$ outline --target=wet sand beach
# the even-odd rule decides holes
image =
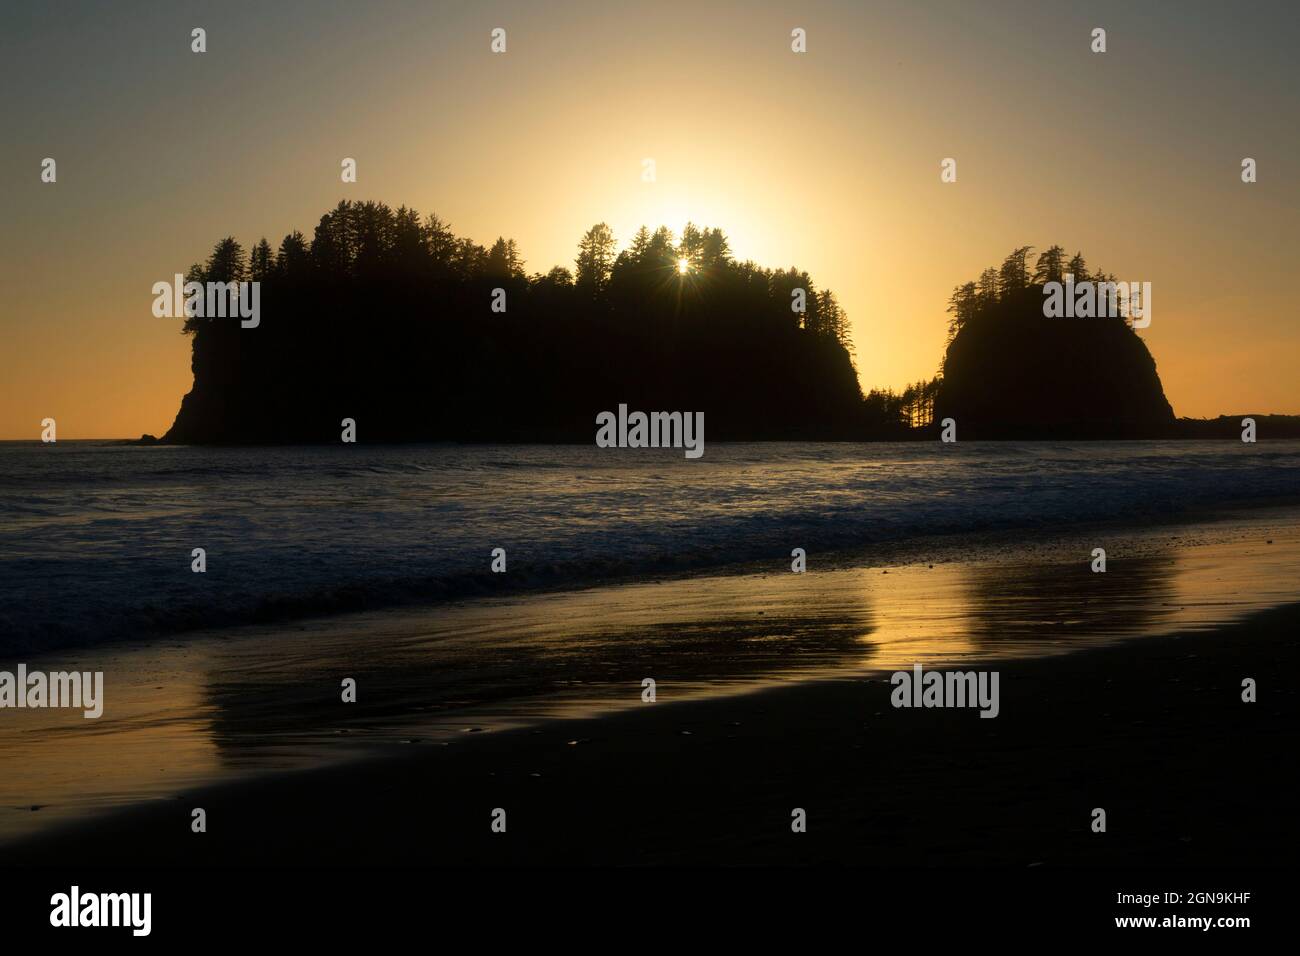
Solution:
[[[79,861],[89,864],[297,864],[685,864],[836,863],[878,865],[1291,865],[1300,837],[1289,780],[1297,725],[1295,674],[1300,663],[1300,606],[1291,604],[1220,629],[1132,641],[1052,658],[1001,663],[1001,714],[982,720],[974,709],[893,709],[886,679],[861,678],[797,685],[729,698],[650,704],[613,716],[558,721],[533,729],[467,735],[449,745],[414,744],[402,755],[200,791],[8,847],[7,864]],[[191,808],[207,811],[208,833],[190,833]],[[1241,701],[1243,677],[1258,681],[1259,702]],[[1107,833],[1091,832],[1092,810],[1106,809]],[[807,812],[807,833],[790,832],[795,807]],[[506,810],[506,833],[489,828],[495,808]]]
[[[1216,522],[1133,529],[1092,529],[1072,537],[999,544],[985,561],[951,560],[942,542],[887,568],[837,563],[827,570],[714,575],[306,622],[291,628],[233,629],[187,640],[110,648],[77,663],[106,671],[108,703],[100,721],[56,711],[10,711],[0,743],[6,769],[0,829],[8,862],[38,861],[55,847],[73,861],[259,862],[363,859],[374,862],[869,862],[891,847],[916,847],[919,862],[1271,860],[1286,843],[1250,829],[1286,791],[1262,785],[1283,761],[1293,724],[1294,607],[1285,607],[1300,571],[1300,539],[1293,509],[1245,512]],[[888,676],[915,665],[1000,671],[1000,715],[982,720],[974,710],[900,710],[890,706]],[[1090,811],[1100,805],[1113,817],[1108,836],[1089,833]],[[1089,548],[1098,541],[1110,550],[1106,574],[1089,572]],[[789,845],[791,810],[808,811],[808,832]],[[1261,685],[1258,704],[1240,702],[1240,680],[1248,675]],[[209,833],[189,832],[190,809],[208,811]],[[340,681],[357,679],[357,704],[340,703]],[[491,834],[489,813],[506,808],[507,834]],[[656,702],[641,699],[646,676],[656,680]]]

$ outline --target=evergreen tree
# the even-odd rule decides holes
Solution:
[[[1030,275],[1027,262],[1028,253],[1033,249],[1030,245],[1013,250],[1004,261],[998,273],[998,282],[999,298],[1006,298],[1027,287],[1030,283]]]
[[[1034,284],[1044,284],[1048,282],[1060,282],[1064,281],[1065,261],[1065,251],[1060,245],[1052,245],[1039,256],[1037,261],[1033,280]]]
[[[584,234],[579,245],[579,252],[576,262],[576,284],[594,296],[602,296],[607,288],[615,257],[615,242],[612,231],[608,225],[602,222],[595,225]]]
[[[207,262],[204,279],[209,282],[241,282],[247,279],[247,262],[243,248],[233,237],[227,237],[216,244]]]
[[[1076,252],[1069,262],[1066,268],[1066,272],[1072,275],[1075,283],[1089,281],[1090,277],[1085,260],[1081,252]]]
[[[249,271],[252,281],[264,281],[270,277],[274,270],[275,265],[274,254],[267,240],[264,236],[254,247],[250,255],[250,262]]]
[[[301,274],[306,268],[310,260],[308,248],[303,234],[296,230],[282,240],[275,262],[275,272],[277,276],[295,276]]]

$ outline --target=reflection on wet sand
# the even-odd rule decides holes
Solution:
[[[1111,557],[1106,575],[1089,572],[1089,545],[1050,564],[1008,556],[978,564],[945,564],[709,577],[459,604],[428,611],[365,615],[277,628],[248,628],[179,641],[116,649],[51,663],[106,671],[106,715],[96,722],[66,711],[9,711],[0,724],[0,839],[106,807],[168,796],[199,782],[340,760],[375,747],[447,743],[476,728],[491,729],[642,705],[642,679],[654,678],[659,703],[700,695],[742,692],[776,682],[852,676],[912,666],[1046,654],[1135,635],[1217,624],[1249,610],[1294,599],[1290,590],[1300,570],[1300,538],[1292,524],[1270,544],[1252,531],[1210,544],[1147,543],[1139,557]],[[341,703],[341,681],[349,676],[357,681],[357,703]]]
[[[78,710],[9,710],[0,715],[0,840],[82,816],[91,811],[158,798],[218,777],[222,771],[221,752],[211,732],[210,705],[202,680],[204,662],[194,648],[142,648],[128,655],[97,653],[80,655],[76,661],[56,660],[51,667],[76,666],[105,672],[105,715],[97,720],[85,720]]]
[[[1071,564],[1018,566],[1010,576],[1006,568],[975,566],[966,573],[966,632],[978,656],[1038,654],[1053,646],[1067,649],[1077,642],[1130,635],[1154,630],[1167,617],[1178,586],[1179,556],[1167,548],[1160,552],[1128,560],[1110,560],[1105,573],[1092,572],[1089,554]]]

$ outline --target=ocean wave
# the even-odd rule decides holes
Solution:
[[[782,568],[794,546],[813,553],[860,552],[928,536],[1058,528],[1081,522],[1150,520],[1219,505],[1300,498],[1300,441],[1246,446],[1223,442],[1057,444],[711,445],[698,463],[655,450],[628,453],[569,446],[345,448],[159,449],[73,441],[53,456],[37,445],[0,447],[0,471],[11,482],[0,502],[0,653],[7,655],[113,640],[554,587],[567,587],[768,561]],[[490,573],[490,552],[507,548],[508,573]],[[206,550],[207,572],[190,572],[192,549]]]

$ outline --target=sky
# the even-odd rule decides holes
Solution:
[[[307,234],[339,199],[373,199],[435,213],[479,244],[514,237],[530,273],[572,263],[582,231],[604,220],[623,246],[639,225],[722,227],[737,258],[805,269],[848,310],[863,390],[931,378],[942,359],[950,291],[1019,246],[1060,244],[1124,280],[1152,283],[1152,325],[1142,330],[1176,414],[1300,413],[1300,330],[1293,295],[1300,203],[1300,3],[923,1],[825,2],[356,2],[78,3],[5,3],[0,19],[3,138],[0,167],[0,439],[39,439],[42,418],[56,418],[59,438],[133,437],[166,432],[193,377],[179,319],[154,318],[152,286],[204,259],[220,237],[277,242],[295,228]],[[357,159],[357,183],[339,181],[344,157]],[[191,53],[192,28],[207,30],[207,53]],[[1241,182],[1242,158],[1257,160],[1258,182]],[[957,182],[941,183],[940,162],[957,160]],[[41,182],[43,158],[57,160],[57,183]],[[494,27],[506,29],[506,53],[489,50]],[[792,29],[806,30],[807,53],[791,52]],[[1091,52],[1093,28],[1106,29],[1107,52]],[[643,159],[655,160],[655,182],[642,181]]]

